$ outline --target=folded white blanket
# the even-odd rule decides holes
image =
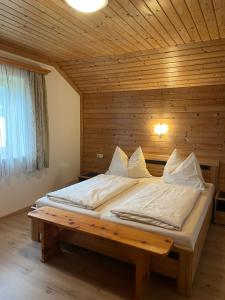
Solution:
[[[93,210],[113,197],[135,185],[139,181],[137,180],[118,176],[101,174],[97,176],[90,179],[70,186],[54,192],[48,193],[47,197],[51,200],[58,203],[71,205]]]
[[[149,224],[173,230],[181,230],[183,224],[193,208],[200,194],[199,190],[190,187],[173,185],[164,183],[152,183],[154,184],[149,184],[140,191],[110,211],[122,219],[124,219]]]

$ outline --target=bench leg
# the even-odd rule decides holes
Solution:
[[[129,252],[129,256],[132,260],[135,266],[135,283],[134,300],[141,300],[144,292],[145,287],[149,279],[150,271],[150,264],[149,255],[139,252],[141,251],[136,251],[130,250]]]
[[[39,225],[39,221],[34,219],[31,219],[31,237],[33,241],[40,242],[40,234]]]
[[[147,259],[143,257],[140,261],[136,262],[135,269],[135,300],[138,300],[142,298],[147,281],[148,283],[150,269],[149,266],[149,261],[145,260]]]
[[[41,246],[42,250],[41,259],[42,262],[46,262],[53,256],[60,251],[59,234],[59,229],[54,225],[43,222],[42,221],[40,225],[41,233]]]

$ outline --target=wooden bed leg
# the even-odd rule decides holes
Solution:
[[[37,220],[32,219],[31,222],[31,238],[33,241],[40,242],[40,234],[39,225],[39,221]]]
[[[46,262],[53,256],[57,253],[60,252],[59,231],[59,229],[54,225],[43,222],[42,221],[40,225],[41,231],[41,243],[42,251],[41,260],[42,262]]]
[[[177,282],[177,290],[179,293],[188,297],[190,297],[192,293],[192,285],[193,281],[192,276],[193,276],[192,263],[192,253],[188,254],[180,252],[179,255],[179,268]]]
[[[150,262],[149,255],[147,255],[147,254],[131,250],[129,250],[129,256],[132,260],[135,266],[135,283],[134,300],[138,300],[142,299],[145,287],[149,279],[150,271]]]

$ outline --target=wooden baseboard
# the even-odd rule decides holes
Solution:
[[[0,220],[2,220],[6,218],[14,216],[24,212],[28,212],[30,209],[30,205],[26,207],[18,210],[14,212],[8,214],[0,217]]]

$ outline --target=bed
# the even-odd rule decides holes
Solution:
[[[219,165],[219,161],[200,160],[202,170],[206,181],[211,183],[207,185],[206,191],[202,193],[195,206],[185,223],[181,231],[175,231],[135,222],[120,219],[111,213],[111,209],[126,199],[135,192],[139,191],[148,183],[158,182],[162,180],[159,176],[162,175],[162,170],[167,158],[161,156],[157,156],[146,161],[151,170],[153,177],[143,179],[136,185],[114,197],[104,204],[93,210],[89,210],[57,203],[44,197],[35,202],[37,207],[47,206],[51,206],[62,209],[81,213],[89,215],[93,217],[115,222],[129,226],[133,226],[142,230],[156,233],[170,237],[174,240],[174,246],[168,257],[159,258],[152,260],[151,267],[151,271],[157,272],[177,280],[177,291],[186,296],[191,296],[192,285],[197,268],[201,253],[205,240],[212,215],[213,197],[217,184],[217,180]],[[84,234],[63,232],[60,240],[67,242],[98,252],[129,263],[129,258],[123,253],[119,247],[107,240],[96,237],[85,236]],[[33,223],[33,240],[39,240],[39,235],[38,224]]]

